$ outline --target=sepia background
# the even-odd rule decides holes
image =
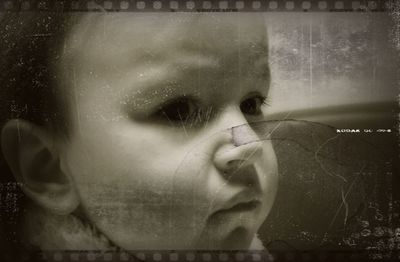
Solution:
[[[343,129],[359,129],[360,133],[351,135],[351,141],[362,141],[362,145],[351,145],[353,152],[344,152],[341,156],[355,163],[362,158],[367,159],[376,164],[375,168],[356,171],[349,175],[350,180],[342,185],[333,182],[311,155],[307,157],[301,150],[285,150],[278,159],[280,166],[281,183],[276,203],[263,228],[261,235],[269,249],[296,250],[332,250],[343,249],[374,250],[378,258],[390,257],[391,251],[399,248],[399,215],[398,196],[395,188],[399,186],[398,169],[398,140],[397,136],[398,92],[398,78],[399,58],[393,31],[396,21],[386,13],[337,13],[333,12],[297,13],[266,13],[270,46],[271,83],[270,104],[267,115],[267,119],[302,119],[321,123]]]
[[[396,41],[393,30],[398,22],[385,12],[265,12],[265,19],[268,29],[270,49],[271,83],[269,105],[265,112],[268,120],[294,119],[321,123],[327,127],[326,132],[335,132],[335,128],[350,129],[360,129],[361,133],[352,135],[351,139],[356,141],[354,151],[343,154],[351,162],[366,156],[376,164],[370,169],[360,170],[355,176],[352,172],[346,183],[333,182],[312,156],[294,148],[278,151],[280,174],[280,185],[277,198],[271,213],[258,234],[266,247],[271,250],[333,250],[343,249],[374,250],[378,258],[387,256],[400,249],[399,196],[395,189],[399,186],[398,169],[398,83],[399,53],[396,49]],[[1,186],[0,210],[7,212],[14,208],[13,186]],[[311,139],[305,136],[297,139]]]

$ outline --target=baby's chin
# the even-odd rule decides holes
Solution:
[[[221,249],[224,250],[261,250],[265,249],[262,243],[259,239],[257,235],[248,235],[248,232],[243,228],[238,228],[229,235]]]
[[[204,232],[193,246],[191,249],[198,250],[204,250],[227,251],[231,251],[235,250],[239,251],[258,250],[265,250],[265,248],[260,240],[257,235],[251,230],[243,226],[240,226],[230,230],[229,233],[225,232],[218,231],[218,228],[214,228],[211,232]],[[219,234],[216,234],[217,231]]]
[[[250,245],[249,250],[253,250],[257,251],[266,250],[266,249],[263,244],[261,240],[259,238],[257,234],[256,234],[252,241]]]

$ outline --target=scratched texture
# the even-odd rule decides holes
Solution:
[[[325,107],[331,105],[338,105],[393,100],[397,95],[396,73],[393,69],[397,67],[398,63],[395,50],[391,40],[392,21],[387,13],[267,13],[266,20],[269,32],[270,52],[270,60],[272,75],[271,101],[272,100],[271,112],[292,109],[297,109]]]
[[[318,146],[312,150],[302,147],[303,143],[312,144],[317,140],[319,146],[335,135],[334,130],[326,125],[317,126],[307,123],[292,121],[282,133],[295,130],[303,130],[291,141],[274,140],[280,168],[280,188],[272,212],[260,231],[260,237],[268,248],[281,250],[352,249],[373,250],[376,258],[392,256],[393,252],[400,249],[399,203],[394,187],[398,185],[397,178],[398,141],[395,135],[373,135],[365,137],[355,136],[344,140],[342,151],[333,150],[337,147],[325,147],[325,157],[322,164],[316,158],[315,153]],[[398,89],[398,54],[400,47],[399,4],[395,4],[390,14],[372,13],[355,14],[341,13],[337,14],[321,13],[306,14],[284,13],[266,15],[266,22],[269,28],[271,72],[272,70],[271,106],[268,110],[272,114],[283,112],[292,116],[299,110],[308,109],[313,111],[313,121],[348,127],[357,122],[361,114],[343,124],[342,115],[335,111],[330,111],[329,118],[314,113],[323,108],[364,104],[364,114],[380,111],[379,107],[368,107],[368,103],[397,101]],[[18,211],[17,200],[18,196],[15,184],[0,184],[0,221],[6,226],[16,224],[10,215]],[[396,114],[391,109],[378,116],[386,119],[382,127],[376,118],[363,121],[363,127],[374,126],[397,130]],[[310,137],[309,129],[318,132],[318,137]],[[338,157],[347,164],[341,166]],[[5,216],[9,220],[1,221]]]
[[[370,13],[354,14],[345,13],[293,14],[267,14],[269,29],[271,73],[272,77],[270,114],[285,118],[302,118],[343,128],[391,128],[395,133],[398,125],[397,119],[399,28],[399,4],[395,2],[391,14],[384,13],[374,14]],[[316,159],[315,150],[308,151],[295,142],[275,143],[280,169],[280,184],[277,199],[271,213],[261,231],[261,237],[271,250],[367,250],[372,258],[397,258],[400,246],[399,203],[396,191],[398,186],[398,140],[395,134],[374,133],[369,135],[359,134],[345,139],[341,148],[330,147],[330,156],[322,162]],[[298,123],[291,127],[316,131],[322,140],[336,135],[327,126],[312,127]],[[316,143],[309,133],[304,132],[296,138],[304,143]],[[339,159],[346,161],[347,165],[341,165]]]

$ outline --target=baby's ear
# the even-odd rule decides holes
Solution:
[[[3,154],[17,182],[21,183],[21,188],[26,195],[38,205],[49,211],[60,215],[69,213],[75,210],[79,203],[78,195],[70,177],[62,171],[60,164],[60,155],[57,150],[58,146],[55,138],[50,132],[27,121],[14,119],[7,122],[2,129],[1,136],[1,146]]]

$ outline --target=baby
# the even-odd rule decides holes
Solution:
[[[263,16],[258,14],[228,13],[71,13],[62,15],[42,14],[13,14],[2,25],[2,57],[8,58],[2,62],[1,84],[3,100],[7,100],[6,109],[14,108],[3,122],[1,136],[1,150],[13,176],[26,196],[19,234],[26,244],[44,250],[194,250],[242,250],[263,248],[256,234],[271,209],[276,194],[278,178],[276,157],[270,141],[260,141],[258,133],[248,124],[264,120],[263,109],[268,95],[269,77],[267,34]],[[232,132],[236,126],[241,126],[241,132]]]

